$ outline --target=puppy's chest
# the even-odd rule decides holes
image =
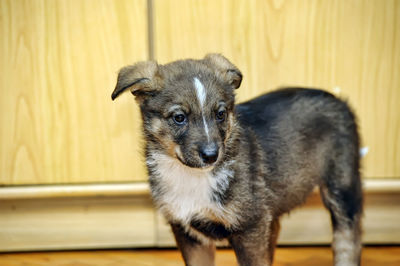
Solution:
[[[154,197],[162,213],[169,219],[188,225],[195,219],[206,219],[219,222],[222,224],[230,225],[235,223],[237,219],[236,215],[226,206],[221,203],[217,196],[219,193],[223,193],[226,190],[233,175],[233,171],[222,169],[215,174],[210,171],[189,168],[172,158],[163,158],[163,160],[157,160],[154,166],[156,176],[151,177],[157,179],[157,182],[159,194]]]

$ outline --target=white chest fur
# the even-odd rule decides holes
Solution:
[[[219,170],[217,174],[213,174],[210,169],[194,169],[186,166],[176,159],[162,154],[156,154],[147,160],[148,165],[152,167],[156,170],[158,181],[161,187],[162,193],[162,197],[157,197],[157,204],[164,215],[184,224],[189,224],[192,218],[206,218],[218,221],[228,226],[234,226],[237,221],[237,217],[228,207],[213,199],[213,192],[218,191],[225,190],[229,184],[229,180],[233,175],[233,171],[226,168]]]

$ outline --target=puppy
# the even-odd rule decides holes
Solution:
[[[146,142],[145,153],[151,191],[156,206],[169,222],[186,265],[214,265],[215,240],[227,239],[233,248],[240,265],[271,265],[279,230],[279,217],[303,203],[314,187],[319,186],[323,202],[330,212],[333,229],[333,248],[335,265],[360,265],[361,235],[360,222],[362,211],[362,193],[359,169],[359,140],[355,118],[348,105],[331,94],[318,89],[289,88],[277,90],[241,104],[235,106],[235,90],[241,85],[242,73],[222,55],[210,54],[201,60],[183,60],[161,65],[153,61],[143,62],[122,68],[119,73],[116,87],[112,94],[113,100],[124,91],[129,89],[139,104],[143,121],[143,131]]]

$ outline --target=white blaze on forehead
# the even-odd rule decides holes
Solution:
[[[204,104],[206,100],[206,91],[204,86],[200,81],[198,78],[194,78],[194,85],[196,90],[196,94],[199,102],[200,104],[202,115],[204,126],[205,131],[207,136],[208,141],[210,141],[209,133],[208,128],[204,114]]]
[[[198,78],[194,78],[194,84],[196,91],[197,97],[199,101],[201,108],[203,109],[204,104],[206,99],[206,91],[203,85]]]

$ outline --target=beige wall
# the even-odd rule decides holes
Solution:
[[[371,150],[364,160],[364,176],[371,178],[400,178],[400,31],[400,1],[373,1],[337,0],[316,1],[212,0],[208,1],[154,0],[154,43],[148,43],[146,0],[27,1],[15,0],[3,1],[0,7],[0,184],[42,184],[135,181],[146,179],[141,155],[140,124],[138,110],[131,96],[121,97],[114,103],[110,98],[118,69],[124,65],[148,59],[149,47],[154,44],[155,58],[162,63],[186,57],[201,58],[208,52],[222,52],[244,72],[244,82],[238,93],[239,100],[244,100],[281,85],[298,85],[322,87],[332,91],[336,86],[344,98],[348,99],[358,114],[364,143]]]

